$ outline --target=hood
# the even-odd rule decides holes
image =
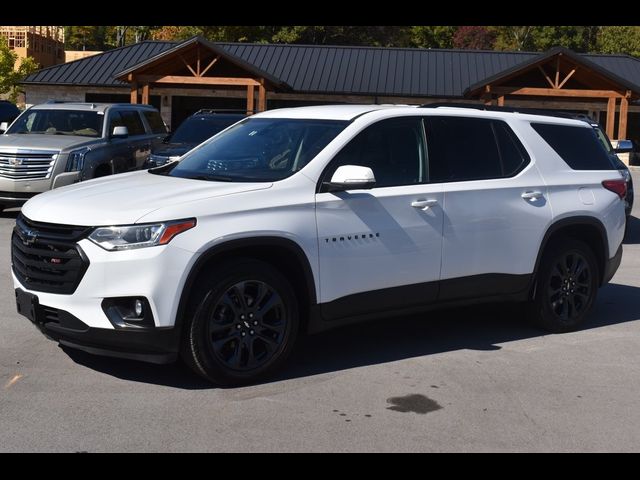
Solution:
[[[32,149],[55,150],[68,150],[73,147],[81,147],[102,141],[102,138],[85,137],[81,136],[67,135],[33,134],[6,134],[0,136],[0,151],[10,151],[13,149]]]
[[[162,144],[152,149],[152,155],[158,155],[167,157],[176,156],[181,156],[196,146],[198,144],[190,143],[169,143],[167,144]]]
[[[22,207],[23,214],[31,220],[47,223],[87,226],[116,225],[132,224],[142,217],[158,209],[179,204],[251,191],[270,188],[272,183],[238,183],[195,180],[152,174],[146,171],[139,171],[131,173],[120,174],[81,183],[49,191],[35,196]]]

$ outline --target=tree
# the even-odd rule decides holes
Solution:
[[[15,102],[19,92],[19,83],[28,75],[36,71],[39,67],[32,57],[28,57],[22,60],[18,68],[15,68],[18,58],[16,53],[9,49],[8,45],[4,42],[0,42],[0,95],[9,93],[9,97],[11,101]]]
[[[495,26],[490,29],[496,34],[495,50],[533,50],[532,32],[535,27],[529,26]]]
[[[585,29],[588,27],[578,26],[538,26],[533,28],[531,34],[531,38],[533,49],[537,51],[545,51],[555,47],[560,46],[580,52],[584,52],[589,51],[588,38],[585,38]]]
[[[453,37],[453,44],[454,48],[463,49],[481,49],[485,50],[492,49],[493,45],[495,42],[495,33],[482,26],[461,26],[456,31]]]
[[[640,56],[640,27],[636,26],[602,26],[597,44],[599,52],[613,54],[628,54],[636,56]]]
[[[455,26],[411,26],[409,29],[410,45],[411,47],[434,48],[453,48],[453,37],[457,29]]]

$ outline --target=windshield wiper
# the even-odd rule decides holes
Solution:
[[[199,176],[187,177],[188,178],[198,180],[216,181],[229,182],[233,182],[232,178],[227,176],[205,175],[197,175]]]

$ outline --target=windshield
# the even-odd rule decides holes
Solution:
[[[72,135],[92,137],[101,137],[102,133],[103,116],[94,111],[86,111],[42,109],[31,109],[18,118],[7,132],[9,134],[40,134],[63,135]]]
[[[188,153],[169,170],[154,173],[201,180],[228,181],[258,181],[269,182],[284,179],[301,169],[347,126],[347,121],[268,118],[250,118],[234,126]]]
[[[171,143],[180,143],[199,144],[245,117],[242,116],[217,118],[213,118],[201,116],[198,116],[185,120],[175,132],[171,139]]]

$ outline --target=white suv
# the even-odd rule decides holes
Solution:
[[[589,313],[599,287],[612,277],[620,263],[625,222],[625,179],[613,168],[593,129],[583,121],[467,108],[388,107],[370,105],[309,107],[268,111],[242,120],[173,162],[155,169],[89,181],[39,195],[25,203],[12,238],[13,278],[19,311],[59,343],[94,353],[163,363],[181,357],[200,374],[218,384],[235,385],[255,381],[272,372],[289,354],[299,332],[314,332],[355,321],[422,311],[433,306],[501,300],[523,302],[539,324],[556,333],[577,328]]]

